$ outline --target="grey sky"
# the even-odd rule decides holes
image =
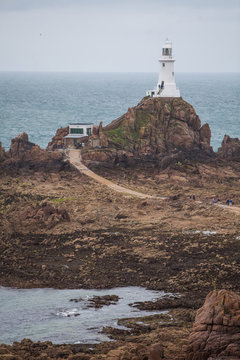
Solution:
[[[213,72],[240,72],[240,0],[90,0],[0,0],[0,71],[117,71],[158,72],[157,60],[160,55],[162,44],[167,36],[173,41],[174,51],[176,59],[176,71]]]

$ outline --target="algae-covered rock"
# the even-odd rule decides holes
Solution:
[[[121,161],[122,157],[118,152],[125,153],[125,158],[131,158],[139,161],[146,160],[164,160],[162,158],[175,159],[177,154],[187,154],[191,156],[192,152],[199,152],[207,154],[212,154],[212,149],[210,145],[211,132],[207,123],[201,128],[201,122],[193,107],[181,98],[150,98],[146,97],[137,106],[128,109],[127,113],[103,128],[103,132],[107,140],[106,142],[108,149],[117,150],[117,155],[114,162]],[[99,157],[100,162],[103,157],[101,153],[101,158]]]

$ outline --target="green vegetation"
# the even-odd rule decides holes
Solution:
[[[60,204],[65,201],[72,201],[80,199],[81,198],[76,198],[72,197],[74,198],[55,198],[49,199],[49,201],[57,204]]]
[[[135,129],[133,129],[129,126],[124,129],[123,128],[121,123],[120,126],[115,129],[105,131],[105,134],[108,138],[110,140],[115,144],[123,147],[132,142],[133,143],[139,143],[142,136],[141,132],[145,133],[144,132],[144,128],[148,125],[150,119],[148,114],[143,111],[138,109],[136,113],[136,116]]]
[[[114,144],[119,145],[125,146],[127,142],[127,139],[124,137],[123,132],[121,125],[118,128],[106,131],[105,133],[106,135]]]

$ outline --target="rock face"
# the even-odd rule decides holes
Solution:
[[[2,144],[0,141],[0,162],[4,160],[5,160],[6,157],[5,150],[2,146]]]
[[[187,360],[226,359],[232,360],[240,358],[240,295],[229,291],[223,290],[218,291],[214,290],[207,296],[203,307],[198,310],[191,334],[190,333]]]
[[[103,131],[102,122],[100,122],[99,126],[93,128],[93,133],[89,140],[89,145],[91,146],[108,147],[108,142],[107,138],[104,134]]]
[[[212,149],[210,145],[211,132],[208,123],[201,127],[201,122],[193,107],[181,98],[150,98],[146,97],[136,107],[130,108],[126,114],[103,128],[103,133],[107,139],[108,149],[112,149],[112,156],[111,161],[116,162],[141,159],[162,160],[167,157],[170,161],[178,155],[183,154],[190,156],[196,153],[212,154]],[[94,160],[97,161],[98,155],[100,163],[104,155],[100,154],[94,156]],[[83,159],[89,159],[90,155],[83,155]]]
[[[48,143],[47,150],[53,150],[55,149],[63,146],[64,137],[69,134],[69,128],[68,126],[64,128],[60,128],[56,131],[56,135],[52,138],[51,142]]]
[[[26,133],[22,133],[11,141],[11,146],[8,152],[4,152],[4,148],[0,148],[0,165],[3,170],[8,173],[19,171],[30,171],[28,170],[37,171],[54,171],[54,172],[62,170],[67,166],[63,161],[63,155],[58,152],[50,153],[42,149],[37,145],[33,143],[28,141],[28,136]]]
[[[218,150],[218,155],[219,157],[224,159],[231,160],[240,161],[240,140],[237,138],[232,138],[227,135],[225,135],[223,141],[222,140],[222,145]]]

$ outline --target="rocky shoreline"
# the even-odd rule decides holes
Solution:
[[[140,322],[135,319],[119,320],[129,330],[106,328],[102,330],[115,341],[94,345],[54,345],[49,342],[35,343],[27,340],[11,345],[0,345],[0,359],[96,359],[123,360],[190,359],[194,360],[215,359],[237,359],[239,352],[239,297],[240,259],[239,255],[240,233],[240,159],[239,155],[240,141],[226,136],[217,154],[212,152],[210,145],[210,129],[201,123],[193,108],[182,100],[162,102],[144,98],[137,106],[131,109],[117,121],[104,128],[96,126],[92,138],[82,154],[85,163],[100,175],[124,187],[154,196],[154,198],[144,199],[115,192],[80,173],[69,163],[64,152],[50,151],[54,144],[60,144],[67,129],[59,130],[46,151],[29,142],[26,133],[12,140],[11,149],[6,152],[0,146],[0,250],[1,254],[0,273],[0,286],[27,288],[41,287],[102,289],[123,286],[138,286],[180,294],[180,296],[149,302],[132,304],[140,309],[155,310],[169,309],[168,315],[143,318]],[[208,318],[197,315],[192,333],[189,337],[197,309],[203,305],[206,295],[205,312],[211,314],[215,311],[220,316]],[[92,306],[100,307],[117,299],[94,299]],[[205,339],[221,337],[221,344],[217,346],[215,340],[209,345]],[[98,140],[101,148],[91,148],[92,139]],[[233,199],[233,206],[226,206],[227,199]]]

